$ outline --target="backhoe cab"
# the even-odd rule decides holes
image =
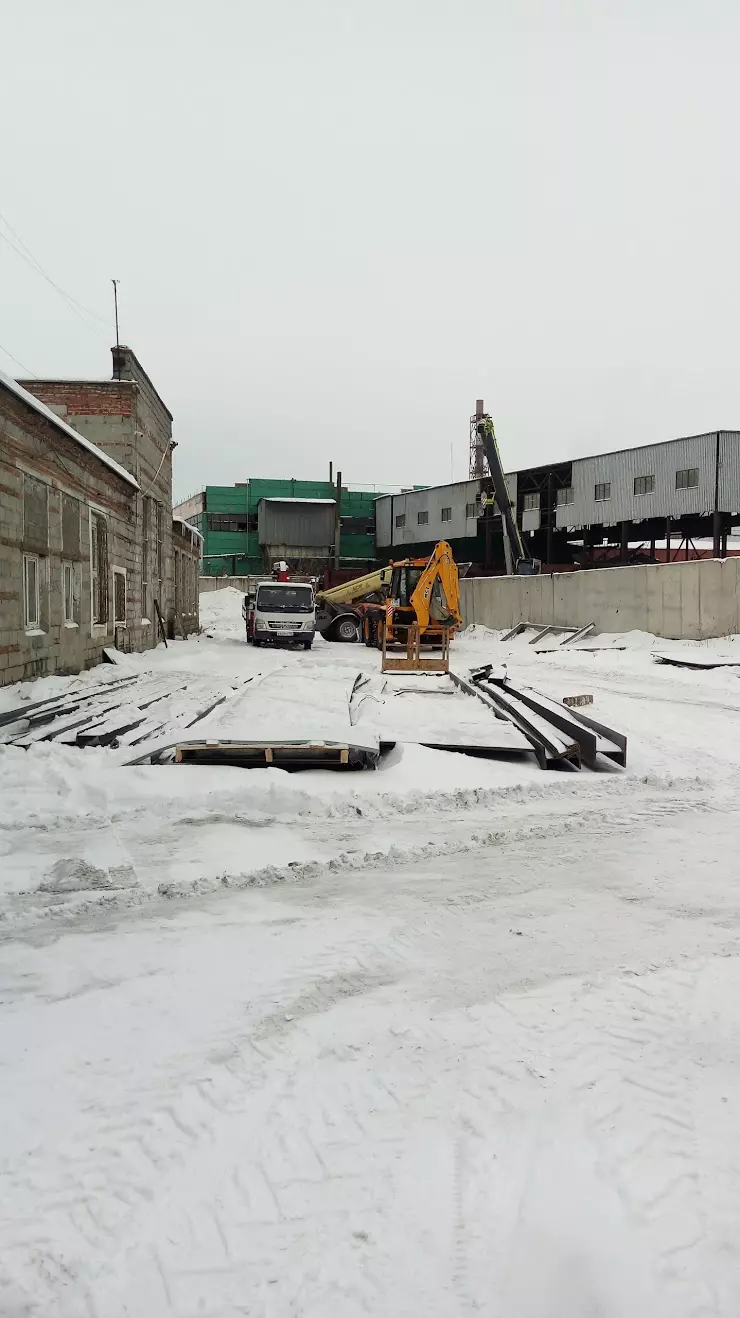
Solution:
[[[363,639],[367,645],[379,647],[406,643],[409,627],[417,626],[421,645],[438,645],[461,625],[459,582],[458,570],[449,544],[443,541],[438,543],[429,559],[407,559],[391,564],[391,576],[385,603],[367,603],[362,606]]]

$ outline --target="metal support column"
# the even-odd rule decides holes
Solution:
[[[337,570],[340,565],[341,516],[341,504],[342,474],[339,470],[337,473],[336,492],[334,538],[334,566]]]
[[[553,525],[555,518],[555,509],[553,505],[553,475],[551,470],[548,474],[547,489],[547,519],[546,542],[546,559],[547,565],[549,568],[553,561]]]

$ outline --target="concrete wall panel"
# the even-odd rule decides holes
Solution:
[[[593,621],[597,632],[619,632],[639,630],[674,639],[704,639],[740,633],[740,607],[737,600],[740,581],[740,559],[732,558],[723,562],[707,560],[671,564],[614,568],[521,578],[494,577],[464,579],[461,583],[461,601],[464,624],[479,623],[495,629],[508,629],[521,622],[583,626]]]

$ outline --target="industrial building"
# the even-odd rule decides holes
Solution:
[[[712,538],[714,557],[724,556],[731,527],[740,520],[740,431],[717,431],[584,458],[523,469],[506,476],[509,493],[530,553],[551,569],[590,564],[657,560],[656,542],[667,545],[667,556],[695,557],[694,540]],[[479,471],[466,481],[376,499],[377,550],[384,560],[407,553],[424,554],[442,537],[451,543],[456,557],[489,571],[504,570],[501,519],[494,508],[490,478],[484,476],[471,446],[471,466]]]
[[[73,673],[100,662],[107,647],[138,651],[156,646],[164,626],[170,635],[198,628],[198,585],[199,536],[189,527],[173,522],[171,510],[172,418],[131,349],[118,345],[113,350],[114,379],[99,381],[30,380],[25,387],[0,372],[0,510],[3,526],[0,557],[0,684],[56,673]]]
[[[174,513],[195,527],[203,536],[201,572],[205,575],[249,576],[262,574],[277,557],[287,559],[294,571],[319,571],[335,561],[336,487],[333,482],[254,478],[232,486],[210,486],[176,506]],[[339,568],[366,572],[375,565],[375,491],[349,490],[342,485],[339,532]]]

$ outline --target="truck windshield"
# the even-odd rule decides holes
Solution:
[[[269,612],[311,613],[314,607],[312,590],[309,586],[274,586],[259,586],[256,602],[256,609],[261,612]]]

